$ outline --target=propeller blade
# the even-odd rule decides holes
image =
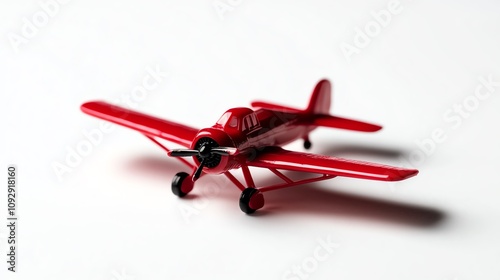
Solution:
[[[194,183],[201,175],[203,169],[205,165],[205,159],[203,159],[200,164],[199,166],[195,172],[193,177],[192,179]]]
[[[174,157],[183,157],[196,156],[200,153],[196,150],[180,149],[176,149],[178,150],[173,150],[169,152],[168,153],[169,156]]]
[[[211,149],[211,153],[220,155],[222,156],[235,155],[238,153],[238,149],[230,147],[216,147]]]

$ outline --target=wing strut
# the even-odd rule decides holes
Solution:
[[[325,180],[331,179],[337,177],[337,176],[325,174],[321,174],[321,176],[305,179],[294,181],[276,169],[268,168],[271,172],[284,181],[284,183],[280,183],[263,187],[257,188],[254,182],[249,169],[247,165],[242,165],[242,171],[246,182],[246,186],[242,183],[233,175],[228,171],[224,172],[224,174],[236,187],[242,191],[248,188],[254,188],[258,190],[262,193],[266,192],[304,184],[312,183]]]

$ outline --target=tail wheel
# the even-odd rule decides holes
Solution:
[[[312,147],[312,143],[307,139],[306,139],[303,144],[305,149],[308,150]]]
[[[251,214],[253,213],[264,206],[264,197],[262,193],[258,190],[254,188],[246,188],[242,193],[239,202],[240,209],[245,213],[247,214]]]
[[[179,197],[183,197],[186,195],[193,189],[194,183],[191,178],[189,174],[184,172],[178,172],[174,177],[172,181],[172,191],[175,195]]]

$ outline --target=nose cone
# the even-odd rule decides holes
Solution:
[[[221,174],[229,169],[229,163],[233,162],[232,157],[233,156],[216,154],[211,152],[211,148],[222,147],[234,147],[234,144],[230,137],[223,131],[215,128],[207,128],[199,131],[192,144],[191,148],[199,151],[199,155],[194,157],[195,163],[199,166],[203,160],[204,164],[204,173]]]
[[[211,152],[209,147],[205,145],[204,145],[200,147],[199,153],[200,157],[205,158],[207,158],[211,156]]]

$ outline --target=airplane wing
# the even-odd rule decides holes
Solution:
[[[247,162],[248,166],[296,171],[338,176],[384,181],[398,181],[406,179],[416,175],[419,170],[401,168],[360,161],[349,160],[345,159],[314,154],[288,151],[278,147],[269,147],[258,155],[255,159]]]
[[[158,137],[178,144],[189,148],[198,131],[198,129],[147,115],[108,103],[100,101],[94,101],[85,103],[81,106],[81,110],[85,113],[135,130],[151,137]]]

